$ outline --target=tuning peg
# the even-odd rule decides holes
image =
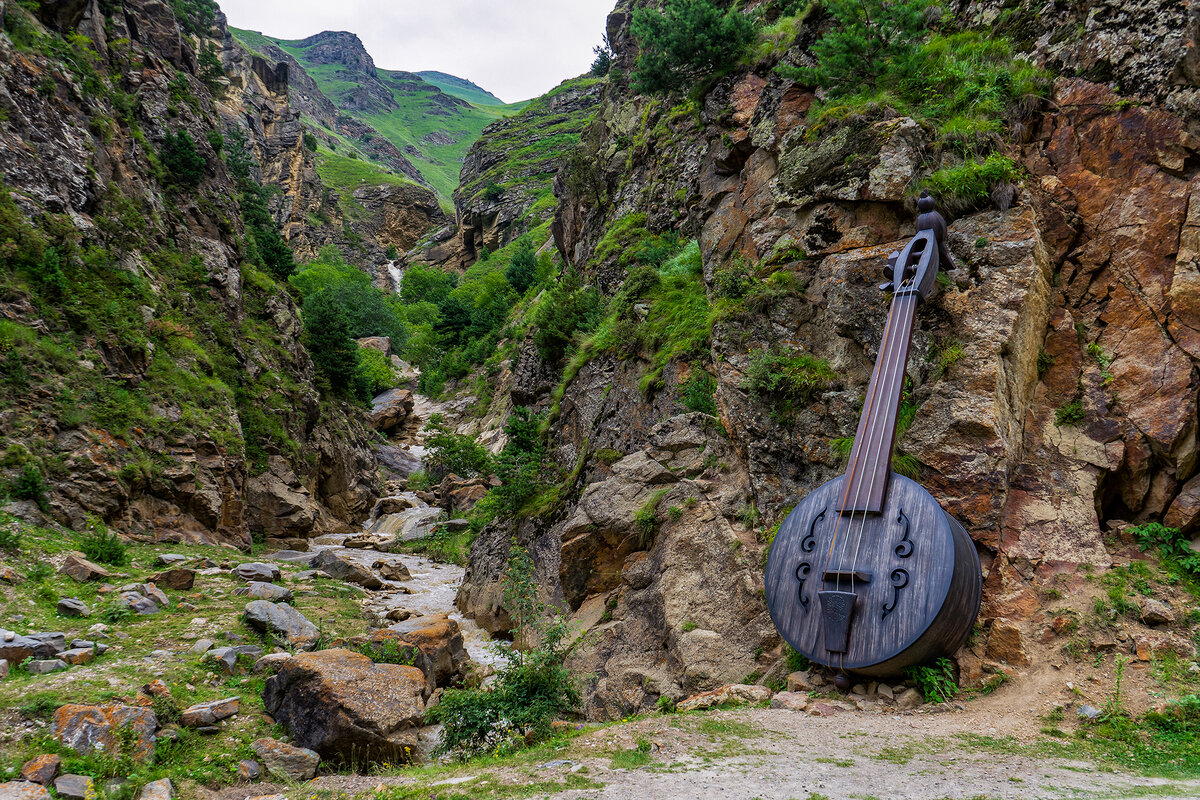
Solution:
[[[894,252],[889,255],[884,271],[885,276],[890,280],[895,280],[895,265],[899,257],[899,252]]]
[[[889,281],[889,282],[879,284],[880,291],[885,292],[894,292],[894,283]]]

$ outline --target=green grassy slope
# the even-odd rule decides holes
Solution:
[[[502,100],[471,81],[441,72],[435,71],[421,71],[416,73],[426,82],[435,86],[444,92],[476,105],[486,106],[491,105],[504,105]]]
[[[271,44],[290,54],[301,64],[328,98],[344,113],[370,125],[404,152],[442,199],[448,200],[457,186],[463,159],[467,151],[488,124],[524,107],[526,103],[503,104],[491,94],[469,82],[443,73],[428,73],[436,81],[428,81],[416,73],[378,69],[376,75],[392,94],[398,108],[363,112],[349,107],[347,101],[362,79],[340,64],[314,64],[300,41],[278,39],[251,31],[231,29],[238,39],[251,49],[262,49]]]

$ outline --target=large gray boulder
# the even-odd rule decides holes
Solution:
[[[429,688],[422,670],[413,667],[391,664],[374,664],[367,656],[346,649],[330,649],[296,656],[284,662],[277,674],[267,680],[263,696],[266,711],[288,729],[296,743],[319,753],[322,757],[344,761],[359,760],[406,763],[418,756],[416,728],[422,725]]]
[[[319,629],[299,612],[286,603],[274,603],[264,600],[253,600],[245,606],[245,621],[251,627],[275,638],[285,645],[299,650],[308,650],[315,646],[320,635]]]

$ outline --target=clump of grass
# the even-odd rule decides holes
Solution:
[[[750,354],[750,361],[742,387],[756,397],[769,400],[783,411],[790,412],[810,404],[823,392],[831,388],[836,383],[836,375],[825,360],[803,353],[787,352],[779,347],[761,349]]]
[[[1083,404],[1082,399],[1077,399],[1060,406],[1056,409],[1055,416],[1056,425],[1063,426],[1077,425],[1085,419],[1086,413]]]

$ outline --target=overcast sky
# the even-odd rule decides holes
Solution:
[[[586,72],[593,58],[592,47],[602,41],[606,18],[616,0],[218,0],[231,25],[286,39],[300,39],[327,29],[356,32],[380,68],[414,71],[436,70],[467,78],[509,103],[541,95],[565,79]]]

